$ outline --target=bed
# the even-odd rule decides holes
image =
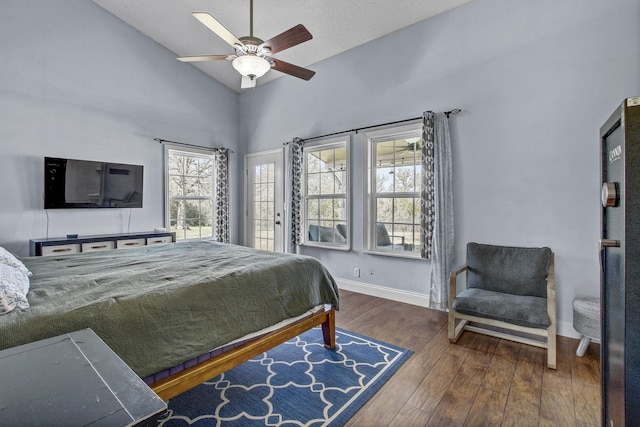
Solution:
[[[326,347],[335,346],[335,310],[339,306],[338,288],[323,264],[311,257],[266,252],[210,240],[197,240],[129,249],[60,256],[22,258],[23,263],[31,272],[28,309],[12,311],[0,317],[0,350],[85,328],[91,328],[141,377],[164,399],[168,399],[310,328],[321,325]]]

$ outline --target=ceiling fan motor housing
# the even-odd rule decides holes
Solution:
[[[265,56],[271,53],[270,49],[266,46],[262,46],[264,42],[259,38],[247,36],[248,37],[242,37],[239,39],[242,43],[242,45],[236,44],[234,47],[238,55],[249,54],[255,54],[259,56]]]

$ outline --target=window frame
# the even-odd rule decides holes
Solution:
[[[419,137],[420,139],[422,135],[422,122],[418,120],[411,123],[398,126],[393,126],[382,129],[364,132],[363,137],[367,147],[367,165],[365,169],[364,190],[364,215],[363,228],[364,252],[370,254],[411,259],[422,259],[419,250],[403,251],[392,249],[382,249],[377,246],[377,237],[376,233],[377,221],[377,200],[380,194],[385,195],[404,196],[421,198],[421,187],[413,192],[391,192],[377,193],[376,188],[376,152],[375,148],[377,142]]]
[[[211,191],[211,197],[195,196],[187,196],[177,197],[181,200],[210,200],[212,208],[211,211],[211,228],[212,226],[211,236],[202,236],[191,238],[181,238],[179,230],[176,229],[176,240],[181,241],[205,239],[215,238],[215,222],[216,218],[215,205],[216,198],[215,189],[216,170],[215,153],[213,149],[187,147],[170,144],[165,144],[164,157],[164,173],[165,177],[164,184],[165,195],[164,202],[165,216],[164,220],[166,229],[171,232],[171,201],[177,199],[171,197],[169,189],[170,185],[169,161],[170,156],[174,154],[202,158],[210,158],[212,162]]]
[[[302,199],[301,213],[302,215],[302,245],[306,246],[337,250],[347,251],[351,250],[352,235],[351,228],[351,163],[350,148],[351,138],[348,134],[347,136],[321,140],[312,144],[305,144],[303,151],[303,167],[301,191]],[[337,148],[345,148],[345,161],[347,169],[345,173],[345,191],[344,196],[338,196],[324,197],[321,195],[307,195],[308,173],[307,154],[311,152],[328,150]],[[309,225],[307,207],[308,209],[308,200],[313,199],[319,200],[328,198],[335,199],[344,199],[345,209],[346,234],[344,244],[331,242],[313,241],[309,239]]]

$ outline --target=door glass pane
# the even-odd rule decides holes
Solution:
[[[275,164],[271,162],[256,165],[253,169],[254,174],[253,179],[253,213],[252,224],[253,244],[255,248],[270,251],[274,251],[276,210],[275,203],[276,194],[275,171]]]

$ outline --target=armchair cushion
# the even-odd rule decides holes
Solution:
[[[376,223],[376,246],[379,247],[384,246],[388,246],[392,245],[392,242],[385,225],[381,223]]]
[[[547,283],[546,279],[551,257],[551,251],[548,247],[538,248],[531,248],[496,246],[474,243],[467,243],[467,262],[468,268],[467,289],[479,289],[518,296],[525,296],[547,298]],[[546,299],[545,305],[539,309],[546,314]],[[486,311],[492,313],[494,308]],[[533,322],[540,324],[538,320]]]
[[[309,240],[312,241],[327,242],[331,242],[341,244],[346,244],[346,238],[342,236],[340,232],[333,227],[325,226],[312,225],[309,226]]]
[[[534,296],[522,296],[475,288],[470,288],[458,294],[453,303],[453,308],[456,312],[469,315],[497,320],[526,327],[547,329],[552,323],[547,312],[547,299]]]

